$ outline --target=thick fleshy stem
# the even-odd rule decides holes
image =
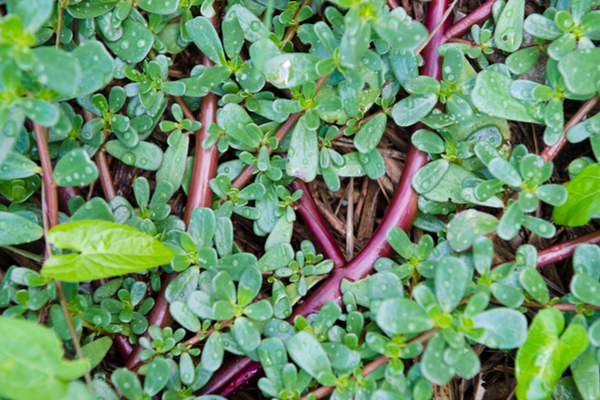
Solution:
[[[577,247],[583,244],[600,244],[600,230],[581,236],[577,238],[554,245],[542,250],[538,253],[537,264],[537,268],[539,269],[543,267],[566,259],[572,256]],[[491,266],[492,270],[502,264]]]
[[[216,171],[219,152],[215,144],[206,150],[202,146],[203,141],[211,134],[208,131],[209,126],[216,121],[216,112],[218,107],[216,94],[210,93],[201,99],[201,108],[200,121],[202,125],[201,130],[196,133],[196,141],[194,162],[189,193],[183,220],[188,224],[193,210],[199,207],[209,207],[212,197],[212,190],[210,189],[209,182],[214,176]],[[203,58],[204,63],[212,63],[205,55]]]
[[[538,267],[542,267],[549,264],[562,260],[573,255],[576,247],[582,244],[596,244],[600,243],[600,230],[543,250],[538,255]],[[576,304],[556,304],[549,306],[532,303],[525,303],[525,307],[538,309],[550,307],[558,309],[563,312],[578,312]],[[362,372],[363,377],[371,373],[389,361],[387,357],[382,356],[363,367]],[[318,400],[332,393],[336,387],[320,387],[312,392]],[[436,332],[433,328],[432,330],[425,332],[409,342],[418,342],[423,343],[431,339]],[[600,309],[596,306],[586,305],[589,309]],[[301,397],[300,400],[308,400],[308,395]]]
[[[489,18],[492,14],[492,7],[496,0],[489,0],[467,15],[455,24],[446,30],[445,33],[446,40],[450,38],[459,37],[466,33],[470,30],[473,25],[482,23]]]
[[[427,155],[410,145],[401,179],[392,201],[381,223],[371,239],[356,257],[342,268],[337,268],[321,287],[316,291],[298,307],[294,311],[292,318],[297,315],[306,315],[316,312],[327,302],[331,300],[341,303],[341,295],[340,286],[343,279],[353,281],[361,279],[368,275],[371,271],[375,262],[378,258],[391,255],[393,252],[386,239],[387,231],[393,227],[398,226],[405,230],[410,229],[417,213],[417,200],[418,196],[411,186],[412,177],[428,160]],[[261,369],[260,364],[253,361],[246,357],[236,357],[215,373],[211,380],[199,392],[203,394],[218,394],[225,396],[232,394],[242,386],[250,383],[252,379],[257,377]],[[421,70],[421,75],[427,75],[439,80],[441,79],[441,59],[436,50],[445,40],[444,32],[450,22],[447,22],[438,30],[422,53],[425,62]],[[425,25],[430,32],[434,30],[448,8],[449,0],[433,0],[429,6]]]
[[[304,112],[302,111],[290,115],[286,121],[280,126],[274,136],[275,136],[280,144],[288,133],[292,131],[293,128]],[[232,183],[232,188],[241,189],[251,182],[256,167],[253,165],[248,165]],[[331,74],[323,76],[316,81],[316,86],[315,95],[319,91],[329,78]],[[275,150],[268,146],[269,155]]]
[[[599,230],[583,236],[552,246],[540,251],[538,255],[537,266],[539,268],[564,260],[572,256],[575,250],[579,245],[586,244],[600,244],[600,230]]]
[[[377,370],[380,366],[387,364],[390,359],[384,356],[379,357],[362,368],[362,376],[365,377]],[[436,328],[429,330],[410,340],[406,343],[407,345],[411,343],[424,343],[430,340],[438,331]],[[322,386],[310,393],[315,395],[316,399],[320,399],[332,393],[335,389],[335,387]],[[308,400],[308,395],[305,395],[298,400]]]
[[[219,153],[216,144],[205,150],[202,146],[203,141],[210,135],[208,129],[211,124],[216,122],[216,113],[218,106],[217,96],[209,92],[206,96],[202,97],[200,105],[200,120],[202,127],[195,135],[196,140],[194,162],[188,198],[183,220],[189,226],[192,211],[199,207],[209,207],[212,199],[212,191],[209,186],[209,182],[215,175]],[[165,297],[165,291],[170,282],[178,275],[175,271],[165,277],[155,304],[148,317],[149,326],[158,326],[162,328],[172,325],[173,319],[169,311],[169,304]],[[129,369],[133,369],[140,363],[139,354],[143,350],[138,341],[124,366]],[[206,55],[202,55],[202,64],[207,67],[215,65]],[[219,25],[218,12],[209,20],[217,29]]]
[[[71,215],[68,207],[68,203],[70,199],[76,196],[80,196],[81,192],[78,187],[57,187],[58,197],[59,209],[67,215]]]
[[[106,201],[109,202],[117,195],[112,177],[110,171],[106,155],[106,151],[102,146],[96,153],[94,157],[99,174],[99,179],[103,190],[104,196]],[[87,123],[96,117],[96,116],[90,112],[84,109],[84,118]]]
[[[296,34],[299,26],[300,25],[296,24],[294,25],[290,25],[287,29],[286,33],[283,38],[281,42],[280,48],[284,48],[288,42],[292,41]],[[298,8],[296,14],[295,12],[294,20],[297,20],[299,14],[303,7],[308,6],[311,4],[312,0],[303,0],[303,1]]]
[[[318,209],[307,185],[301,179],[295,179],[291,186],[294,191],[298,190],[302,190],[303,194],[298,203],[297,211],[303,219],[305,225],[311,234],[313,239],[320,247],[326,259],[331,259],[334,263],[335,268],[339,268],[346,264],[346,260],[330,230]]]
[[[559,141],[555,145],[546,147],[540,155],[544,160],[546,162],[552,161],[559,153],[566,144],[567,140],[566,135],[569,130],[583,120],[586,116],[598,103],[600,99],[600,96],[597,92],[596,95],[590,99],[586,101],[567,123],[565,125]]]
[[[34,123],[34,133],[38,148],[41,167],[43,172],[42,180],[43,182],[43,193],[44,197],[42,207],[42,211],[48,222],[47,229],[51,229],[59,224],[57,186],[53,179],[52,172],[53,170],[52,163],[48,149],[46,133],[43,127],[36,123]],[[48,242],[47,244],[46,254],[47,258],[51,253],[51,248]]]
[[[109,202],[117,195],[113,180],[110,171],[106,155],[106,151],[104,148],[100,148],[97,152],[94,158],[95,158],[96,164],[99,171],[99,176],[105,199]]]
[[[240,189],[244,187],[249,184],[252,179],[254,175],[253,171],[257,168],[253,165],[249,165],[236,177],[232,183],[232,188]],[[296,113],[290,115],[288,119],[279,127],[274,136],[278,139],[278,143],[291,131],[299,119],[302,115],[302,113]],[[269,146],[269,153],[273,153],[273,149]]]
[[[600,99],[600,97],[597,93],[595,96],[585,102],[569,121],[565,124],[559,141],[554,145],[550,146],[546,146],[540,155],[543,158],[544,162],[549,162],[553,161],[564,147],[568,141],[566,135],[569,130],[583,120],[587,115],[596,105]],[[516,200],[520,192],[514,191],[510,196],[511,199]]]
[[[305,315],[316,312],[328,301],[332,300],[341,301],[340,283],[344,279],[354,281],[362,279],[371,273],[375,261],[381,257],[390,256],[394,253],[386,238],[387,232],[393,227],[397,226],[408,232],[417,214],[417,201],[418,195],[413,189],[411,183],[412,176],[429,161],[427,155],[419,151],[411,144],[408,150],[403,172],[392,201],[382,221],[370,240],[357,256],[342,268],[336,270],[328,280],[311,296],[296,309],[294,315]],[[421,68],[421,74],[441,80],[441,59],[436,50],[444,40],[445,25],[441,27],[422,52],[425,64]],[[438,0],[430,3],[425,25],[429,31],[433,30],[442,18],[448,6],[448,0]],[[420,129],[417,125],[414,130]]]

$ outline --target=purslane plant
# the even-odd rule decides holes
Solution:
[[[539,200],[553,207],[554,223],[572,226],[587,224],[599,211],[598,166],[590,157],[572,164],[567,187],[556,184],[552,161],[567,139],[577,143],[589,138],[596,156],[600,129],[596,115],[582,121],[598,101],[598,13],[592,0],[575,0],[553,4],[542,14],[525,15],[525,0],[490,0],[451,28],[447,0],[432,0],[423,25],[392,0],[314,2],[149,0],[109,2],[101,0],[11,0],[0,6],[0,193],[6,200],[0,207],[0,245],[24,261],[4,271],[0,291],[1,356],[0,396],[10,398],[106,398],[148,399],[155,396],[212,400],[229,394],[265,370],[258,386],[264,395],[278,400],[331,397],[335,399],[432,398],[432,384],[445,385],[456,375],[469,380],[482,368],[473,343],[504,350],[516,349],[517,398],[544,399],[566,386],[585,397],[598,398],[598,325],[593,313],[600,308],[598,231],[539,253],[529,244],[518,247],[514,261],[492,267],[494,244],[487,236],[495,231],[502,240],[514,239],[522,226],[545,239],[555,236],[556,226],[540,217]],[[400,181],[380,226],[358,256],[346,261],[303,181],[321,179],[330,190],[340,190],[343,177],[377,180],[387,173],[382,143],[389,117],[400,127],[413,127]],[[537,268],[573,255],[574,274],[567,297],[554,298]],[[538,156],[522,144],[512,147],[508,121],[545,124],[546,149]],[[263,252],[238,241],[237,224],[240,220],[266,239]],[[114,342],[125,362],[105,380],[98,373]],[[112,156],[111,168],[138,168],[128,179],[133,194],[113,180],[106,153]],[[295,241],[293,233],[298,214],[327,260],[308,242]],[[567,124],[564,119],[564,101],[586,101]],[[417,226],[438,236],[417,234],[418,244],[411,243],[410,227],[418,217]],[[537,63],[542,73],[533,80],[519,79]],[[106,198],[94,197],[93,184],[99,177]],[[32,252],[35,241],[45,238],[44,256]],[[354,135],[350,152],[335,140]],[[185,209],[177,206],[180,188],[187,197]],[[494,52],[507,55],[505,64],[487,56]],[[447,40],[470,31],[474,40]],[[523,30],[535,37],[532,45],[524,44]],[[529,323],[522,311],[539,311]],[[75,353],[74,362],[63,359],[64,350]],[[86,200],[76,188],[89,186]],[[572,378],[560,378],[570,366]]]

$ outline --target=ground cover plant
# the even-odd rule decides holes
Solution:
[[[600,176],[600,49],[600,3],[596,0],[501,0],[477,1],[313,0],[2,0],[0,12],[0,398],[11,399],[248,399],[313,400],[327,397],[336,400],[520,399],[600,399]]]

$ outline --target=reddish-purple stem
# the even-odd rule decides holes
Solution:
[[[106,155],[106,151],[104,148],[100,148],[97,152],[95,156],[95,160],[99,171],[99,177],[100,181],[103,191],[105,199],[108,202],[117,195],[111,174]]]
[[[455,24],[446,30],[444,35],[446,39],[457,37],[461,36],[470,30],[473,25],[482,23],[490,17],[492,13],[492,7],[495,1],[496,0],[489,0],[480,6],[475,10],[467,15]]]
[[[202,148],[203,141],[211,134],[208,131],[210,124],[216,122],[216,112],[218,107],[216,95],[210,93],[201,99],[201,109],[200,120],[202,127],[200,131],[196,133],[195,157],[190,188],[184,216],[184,220],[188,225],[193,209],[200,207],[209,207],[212,199],[212,190],[210,189],[209,182],[214,176],[216,171],[219,151],[215,145],[207,149]],[[213,64],[207,57],[203,57],[208,63]]]
[[[600,230],[588,234],[575,239],[558,244],[545,249],[539,252],[538,257],[538,268],[546,266],[553,263],[558,262],[571,257],[578,246],[582,244],[600,244]]]
[[[303,194],[298,203],[297,211],[303,219],[305,225],[311,234],[313,239],[320,247],[326,259],[333,260],[335,268],[339,268],[346,264],[346,260],[330,230],[317,207],[307,185],[301,179],[295,179],[291,186],[294,191],[298,190],[302,190]]]
[[[289,132],[291,132],[297,122],[304,113],[303,111],[290,115],[286,121],[281,125],[273,136],[277,139],[279,144],[284,139]],[[241,189],[250,183],[254,175],[254,172],[256,168],[254,165],[248,165],[234,180],[232,183],[232,188]],[[315,93],[317,93],[327,81],[331,74],[317,78]],[[267,146],[270,155],[275,150],[269,146]]]
[[[58,187],[58,196],[59,210],[68,215],[71,215],[68,207],[68,203],[71,198],[76,196],[80,196],[81,192],[78,187]]]
[[[409,230],[416,217],[417,209],[417,193],[412,189],[411,182],[412,177],[428,160],[426,154],[409,145],[407,157],[401,179],[392,201],[381,223],[371,239],[355,258],[343,267],[335,269],[331,276],[325,281],[323,285],[294,310],[292,318],[297,315],[307,315],[318,311],[326,302],[333,300],[340,303],[341,299],[340,286],[343,278],[352,281],[365,278],[372,270],[374,262],[380,257],[393,255],[393,252],[386,239],[387,231],[393,227],[398,226],[405,230]],[[258,377],[261,366],[248,358],[236,357],[215,373],[211,380],[199,392],[203,394],[219,394],[223,396],[228,396],[251,382],[254,378]],[[433,37],[422,53],[425,63],[421,69],[420,73],[441,80],[441,59],[436,50],[445,40],[444,33],[449,24],[447,20]],[[430,3],[425,23],[425,27],[431,32],[441,20],[449,4],[449,0],[434,0]]]
[[[200,109],[200,121],[202,125],[201,130],[196,133],[195,154],[189,193],[183,220],[189,226],[192,211],[199,207],[209,207],[212,199],[212,191],[209,186],[209,182],[215,175],[219,153],[216,144],[205,150],[202,146],[203,141],[210,135],[208,129],[211,124],[216,122],[216,112],[218,107],[216,94],[210,93],[201,98]],[[148,317],[149,326],[159,326],[163,328],[172,324],[173,319],[169,312],[169,304],[165,297],[165,290],[171,281],[178,275],[175,271],[166,276],[162,283],[161,289],[154,306]],[[143,350],[138,341],[124,366],[129,369],[133,369],[140,363],[139,354]],[[207,68],[215,64],[204,54],[201,61]],[[218,30],[219,24],[218,13],[210,21]]]
[[[577,247],[583,244],[600,244],[600,230],[579,237],[544,249],[538,253],[537,264],[538,269],[551,264],[562,261],[572,256]],[[499,264],[492,266],[492,270],[503,264]]]

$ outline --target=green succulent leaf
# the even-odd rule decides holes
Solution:
[[[585,95],[596,92],[599,78],[600,80],[600,71],[598,70],[596,61],[600,55],[600,49],[596,48],[590,49],[579,49],[570,52],[563,57],[558,64],[558,68],[563,78],[567,89],[577,94]]]
[[[455,216],[455,217],[448,225],[448,231],[447,236],[449,243],[454,251],[461,252],[471,247],[479,237],[486,235],[494,231],[498,225],[498,221],[494,216],[474,210],[467,210]]]
[[[320,343],[310,332],[299,332],[290,339],[287,344],[287,349],[290,356],[299,366],[323,385],[329,385],[335,381],[335,377],[332,373],[330,362],[326,352]]]
[[[530,107],[511,96],[509,88],[512,81],[510,78],[502,73],[490,70],[486,70],[478,73],[471,96],[473,103],[479,110],[489,115],[512,120],[535,123],[540,123],[540,118],[535,115]]]
[[[508,0],[497,21],[496,27],[494,31],[494,43],[502,50],[509,52],[514,52],[520,47],[523,37],[523,21],[525,6],[525,0]]]
[[[400,298],[392,298],[384,301],[380,306],[377,315],[377,323],[388,335],[420,333],[433,328],[433,322],[423,309],[415,302],[411,300]]]
[[[56,165],[53,174],[54,179],[59,186],[83,186],[89,184],[98,178],[98,170],[95,164],[84,149],[78,148],[71,151],[63,156]]]

